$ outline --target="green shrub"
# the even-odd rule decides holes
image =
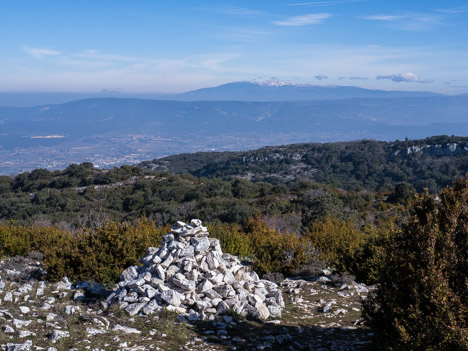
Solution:
[[[322,221],[318,222],[314,222],[310,225],[310,229],[306,235],[312,246],[318,249],[319,253],[319,257],[335,267],[339,271],[349,271],[355,259],[356,252],[363,244],[365,240],[365,234],[361,231],[355,228],[355,225],[350,221],[343,221],[336,218],[327,217]]]
[[[365,317],[375,333],[377,340],[376,344],[382,349],[399,350],[468,350],[468,186],[468,179],[455,181],[453,188],[446,188],[436,198],[426,193],[418,196],[411,211],[411,216],[401,232],[395,235],[388,250],[380,280],[380,285],[376,293],[371,295],[365,305]]]
[[[142,257],[148,247],[153,246],[159,246],[163,235],[169,231],[169,227],[157,228],[153,222],[146,219],[142,219],[134,223],[125,223],[119,224],[111,222],[106,223],[100,228],[86,228],[80,233],[74,233],[54,227],[23,226],[12,223],[8,225],[0,224],[0,256],[25,256],[28,252],[35,251],[44,254],[43,265],[48,274],[46,278],[53,281],[62,279],[65,275],[74,280],[90,280],[101,283],[108,284],[118,281],[120,273],[129,266],[138,264],[138,260]]]
[[[236,224],[229,224],[217,222],[218,223],[211,223],[207,225],[210,236],[218,239],[222,248],[223,252],[242,257],[254,256],[254,249],[251,245],[251,239],[244,231],[243,233],[240,226]]]
[[[148,247],[160,245],[162,235],[169,231],[168,227],[156,228],[153,222],[146,219],[142,219],[132,224],[126,223],[119,224],[110,222],[105,224],[100,228],[86,231],[70,240],[64,241],[50,248],[43,248],[45,256],[44,265],[48,273],[47,278],[51,280],[59,280],[65,275],[74,280],[90,280],[101,283],[108,284],[117,282],[122,271],[129,266],[138,264],[139,259],[143,256]]]
[[[27,253],[31,248],[30,235],[24,230],[20,227],[11,223],[8,225],[0,224],[0,256],[12,256],[23,255]]]
[[[272,272],[279,272],[290,275],[304,265],[308,263],[308,250],[309,246],[306,239],[293,233],[289,233],[283,234],[269,227],[264,220],[257,216],[249,219],[245,224],[243,228],[235,224],[212,224],[208,225],[211,236],[219,239],[223,251],[237,256],[254,258],[254,268],[257,273],[262,274]]]
[[[31,251],[36,251],[43,252],[48,249],[57,246],[66,241],[74,239],[72,235],[53,226],[49,227],[41,226],[26,226],[18,225],[11,221],[8,225],[0,224],[0,255],[5,256],[24,256]]]
[[[357,247],[353,255],[352,260],[347,262],[346,270],[350,273],[356,276],[356,280],[368,284],[374,284],[378,282],[383,268],[387,253],[387,249],[390,245],[392,239],[398,230],[393,221],[387,221],[376,228],[364,227],[364,240],[361,246]]]
[[[306,239],[293,233],[287,233],[283,234],[269,227],[264,220],[257,216],[252,218],[246,222],[244,229],[250,238],[251,242],[251,246],[256,258],[254,268],[260,275],[270,272],[279,272],[289,276],[295,271],[308,262],[309,257],[308,252],[309,246]]]

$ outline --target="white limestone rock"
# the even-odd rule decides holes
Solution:
[[[48,338],[54,343],[58,340],[63,338],[67,338],[70,337],[70,333],[66,331],[55,329],[49,336]]]
[[[61,282],[56,283],[56,288],[59,290],[70,290],[72,289],[72,285],[70,281],[69,281],[67,277],[64,277]],[[31,289],[32,291],[32,286]]]
[[[6,292],[6,293],[4,297],[4,301],[7,302],[12,302],[13,300],[13,294],[10,291]]]
[[[5,350],[8,351],[30,351],[32,347],[32,342],[31,340],[27,340],[25,343],[21,344],[7,343]]]
[[[199,238],[197,237],[193,237],[191,240],[191,242],[195,250],[195,253],[200,253],[204,252],[209,249],[210,245],[210,243],[207,237],[203,237]]]
[[[8,333],[14,333],[15,331],[16,330],[12,327],[8,325],[4,325],[1,330],[3,331],[1,332]]]
[[[130,281],[136,279],[138,275],[137,266],[130,266],[121,273],[120,277],[121,281]]]
[[[22,314],[26,314],[30,312],[31,311],[29,307],[25,306],[20,306],[19,308]]]
[[[141,334],[141,331],[137,329],[129,327],[121,326],[123,325],[116,324],[112,329],[112,331],[118,331],[122,332],[126,334]]]
[[[266,281],[261,281],[256,273],[240,263],[237,257],[222,252],[219,240],[211,238],[200,220],[192,220],[189,224],[179,221],[171,228],[171,232],[163,236],[161,248],[150,247],[141,259],[142,267],[132,266],[122,272],[119,287],[107,297],[106,302],[111,303],[119,302],[130,315],[143,314],[151,314],[164,308],[185,315],[185,319],[193,320],[200,319],[213,319],[215,314],[222,314],[231,308],[244,315],[251,314],[259,318],[266,319],[270,316],[280,317],[284,302],[276,284]]]
[[[181,302],[179,295],[175,290],[171,289],[164,291],[161,294],[161,298],[167,303],[172,306],[176,307],[180,306]]]
[[[147,304],[142,302],[140,303],[133,303],[131,304],[125,309],[127,313],[131,316],[133,316],[137,314],[137,313]]]

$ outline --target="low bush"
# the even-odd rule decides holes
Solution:
[[[377,340],[376,345],[385,350],[468,350],[468,178],[454,182],[453,188],[446,188],[436,197],[426,193],[418,196],[413,206],[409,220],[402,230],[393,237],[389,246],[379,280],[379,287],[375,294],[370,295],[365,306],[365,317],[374,331]]]
[[[377,228],[368,227],[363,229],[364,233],[364,241],[361,246],[357,248],[353,255],[353,260],[347,263],[347,271],[356,276],[356,279],[367,284],[374,284],[379,281],[382,271],[383,270],[388,248],[389,248],[395,235],[397,235],[399,231],[393,221],[388,221]]]
[[[142,257],[148,246],[160,246],[161,236],[169,231],[169,227],[156,228],[154,222],[144,219],[131,223],[125,223],[119,224],[110,222],[106,223],[101,227],[92,229],[86,228],[81,233],[74,233],[53,227],[22,226],[11,223],[7,225],[0,224],[0,256],[24,256],[32,251],[36,251],[43,255],[43,265],[47,273],[47,280],[59,280],[66,276],[74,280],[89,280],[106,284],[110,284],[118,281],[120,273],[128,266],[138,264],[138,260]]]
[[[357,229],[354,223],[350,221],[343,222],[335,218],[326,217],[323,221],[312,223],[306,237],[310,244],[317,249],[319,259],[323,260],[327,265],[331,265],[338,272],[343,273],[345,272],[354,275],[358,281],[373,284],[377,282],[380,276],[385,258],[388,246],[397,230],[393,220],[389,219],[378,228],[368,227]]]
[[[208,230],[211,237],[217,238],[220,242],[221,247],[224,252],[229,253],[236,256],[245,257],[254,257],[254,249],[251,245],[251,238],[244,233],[241,227],[236,224],[232,224],[216,222],[207,224]]]
[[[242,227],[235,224],[220,224],[220,223],[208,225],[211,236],[215,237],[219,239],[223,251],[237,256],[255,258],[254,269],[260,274],[275,272],[290,275],[301,267],[309,262],[311,247],[305,238],[299,236],[294,233],[287,233],[283,234],[276,230],[269,227],[263,219],[258,216],[250,218]]]
[[[117,282],[122,271],[129,266],[138,264],[139,259],[143,256],[148,247],[160,245],[162,235],[169,231],[169,227],[156,228],[153,221],[143,219],[131,224],[126,222],[119,224],[110,222],[94,230],[86,231],[76,236],[72,240],[66,241],[52,248],[44,248],[44,266],[48,273],[48,279],[59,280],[65,275],[74,280],[90,280],[101,283],[108,284]]]
[[[309,257],[308,253],[310,244],[304,238],[292,233],[287,233],[283,234],[267,226],[264,220],[259,217],[255,217],[248,220],[244,226],[244,230],[251,240],[251,246],[256,258],[254,268],[260,275],[269,272],[279,272],[289,276],[297,269],[308,262]]]
[[[62,245],[62,243],[73,239],[73,235],[54,226],[49,227],[43,226],[33,226],[35,225],[26,226],[18,225],[11,221],[9,224],[0,224],[0,256],[24,256],[33,251],[38,251],[43,253],[44,249]]]
[[[319,257],[323,260],[334,266],[338,272],[349,271],[354,264],[356,254],[358,249],[362,246],[365,241],[366,235],[361,231],[355,228],[355,224],[350,221],[342,221],[336,218],[327,217],[322,221],[312,223],[306,237],[310,242],[312,246],[318,249]]]

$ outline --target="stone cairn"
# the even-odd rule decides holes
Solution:
[[[182,315],[189,320],[213,320],[215,316],[231,310],[243,316],[249,315],[262,319],[280,317],[284,302],[280,291],[275,283],[259,279],[258,275],[242,264],[237,257],[222,252],[219,240],[208,237],[209,233],[200,220],[194,219],[188,224],[179,221],[171,228],[171,232],[163,236],[163,245],[159,248],[150,247],[140,261],[143,266],[131,266],[122,272],[118,288],[106,298],[109,303],[118,303],[132,316],[139,313],[148,315],[160,311],[164,308]]]

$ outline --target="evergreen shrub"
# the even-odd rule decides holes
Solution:
[[[365,318],[373,329],[377,340],[375,344],[381,349],[392,350],[468,350],[468,179],[456,180],[453,187],[447,187],[436,196],[430,195],[427,191],[417,197],[411,211],[411,215],[403,230],[394,236],[388,248],[377,291],[369,297],[365,305]]]

